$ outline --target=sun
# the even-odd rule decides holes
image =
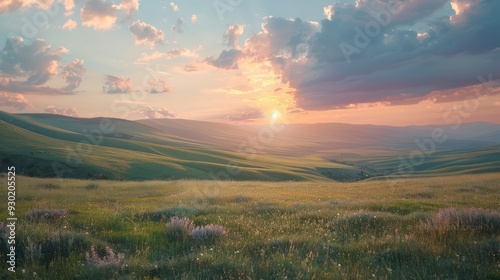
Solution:
[[[273,119],[277,119],[279,117],[279,113],[277,112],[273,112],[272,117]]]

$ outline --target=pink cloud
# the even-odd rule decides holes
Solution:
[[[164,42],[164,32],[161,30],[153,26],[143,22],[136,20],[129,27],[130,30],[134,38],[136,45],[143,44],[149,45],[152,48],[157,44]]]
[[[78,59],[74,59],[72,62],[66,65],[62,68],[62,72],[61,74],[63,78],[66,81],[67,85],[64,89],[70,91],[75,89],[79,87],[81,83],[82,79],[82,77],[85,73],[86,71],[83,65],[85,61]]]
[[[0,106],[3,107],[12,107],[20,111],[23,110],[28,107],[32,107],[32,106],[23,94],[11,94],[4,92],[0,92]]]
[[[132,83],[131,78],[126,78],[121,76],[107,75],[105,84],[103,87],[103,93],[114,94],[128,93],[131,91],[132,87]]]
[[[77,23],[77,22],[71,19],[68,19],[62,27],[63,29],[68,30],[69,30],[69,31],[74,29],[75,27],[76,29]]]
[[[152,94],[165,93],[171,92],[171,88],[164,79],[159,78],[157,79],[152,79],[148,81],[148,85],[146,89],[148,92]]]
[[[75,72],[70,75],[68,73],[71,69],[67,66],[63,66],[62,55],[70,52],[64,47],[53,48],[43,40],[38,39],[27,45],[22,38],[7,39],[4,47],[0,52],[0,91],[9,92],[26,93],[63,94],[69,94],[80,84],[75,81],[82,80],[80,76],[84,74],[84,71]],[[52,88],[46,84],[53,78],[60,73],[69,85],[62,89]],[[79,62],[79,68],[83,69],[83,61],[75,60]]]
[[[53,5],[55,1],[53,0],[43,0],[39,1],[29,0],[4,0],[0,1],[0,13],[6,13],[15,11],[21,9],[25,8],[34,7],[45,10],[49,8]]]
[[[244,31],[244,27],[241,25],[233,24],[235,25],[229,25],[223,36],[224,42],[224,44],[235,49],[239,49],[239,47],[238,38],[242,35]]]
[[[49,106],[43,110],[47,113],[74,117],[79,117],[79,115],[74,107],[70,108],[58,108],[54,106]]]
[[[138,112],[143,116],[150,119],[159,119],[166,118],[170,119],[172,118],[176,118],[177,116],[176,114],[171,112],[165,108],[157,108],[147,107]]]
[[[112,28],[115,23],[117,19],[117,14],[120,7],[117,5],[100,0],[88,0],[85,4],[80,10],[80,14],[82,21],[83,26],[89,27],[93,28],[97,30],[106,30]]]
[[[175,12],[179,11],[179,7],[176,3],[172,2],[170,2],[170,6],[172,7],[173,11],[177,11]]]

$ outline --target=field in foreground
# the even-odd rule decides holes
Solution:
[[[180,181],[124,182],[17,178],[17,268],[14,279],[390,279],[500,279],[500,173],[491,174],[388,181],[369,181],[353,183],[311,182],[248,182]],[[0,279],[14,276],[6,269],[5,238],[6,230],[3,226],[0,230],[2,251]],[[4,200],[0,206],[1,222],[7,219]],[[195,230],[199,233],[222,233],[201,235],[189,234]],[[2,197],[6,197],[6,188],[1,188]],[[193,226],[213,225],[193,230]],[[174,216],[187,218],[176,221]]]

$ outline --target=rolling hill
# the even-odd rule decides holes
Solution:
[[[0,165],[3,170],[9,165],[15,165],[19,173],[34,176],[139,180],[154,179],[213,179],[282,181],[287,180],[330,180],[351,181],[397,174],[402,159],[408,157],[419,148],[416,142],[430,139],[434,129],[442,129],[448,138],[442,143],[436,143],[434,151],[412,166],[411,176],[448,175],[462,173],[500,172],[500,125],[487,123],[475,123],[463,124],[458,130],[451,126],[390,127],[386,126],[335,124],[288,124],[281,130],[270,133],[266,126],[240,126],[210,122],[170,119],[130,121],[126,120],[98,118],[86,119],[47,114],[11,114],[0,111],[0,130],[2,137],[0,144]]]

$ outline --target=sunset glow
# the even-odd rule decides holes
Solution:
[[[403,125],[447,123],[445,113],[471,98],[477,98],[474,91],[482,91],[478,106],[467,117],[467,122],[480,121],[498,122],[500,39],[495,34],[500,24],[495,13],[498,1],[400,1],[392,8],[383,1],[346,0],[336,4],[324,0],[315,2],[292,1],[285,5],[263,1],[243,1],[222,10],[212,3],[156,2],[125,0],[115,3],[108,0],[53,1],[24,1],[18,5],[11,2],[0,4],[0,37],[3,51],[0,57],[0,109],[12,113],[51,113],[83,117],[113,117],[131,119],[160,118],[178,118],[233,123],[265,124],[267,119],[285,116],[293,123],[311,123],[334,122]],[[358,14],[357,20],[349,15]]]

